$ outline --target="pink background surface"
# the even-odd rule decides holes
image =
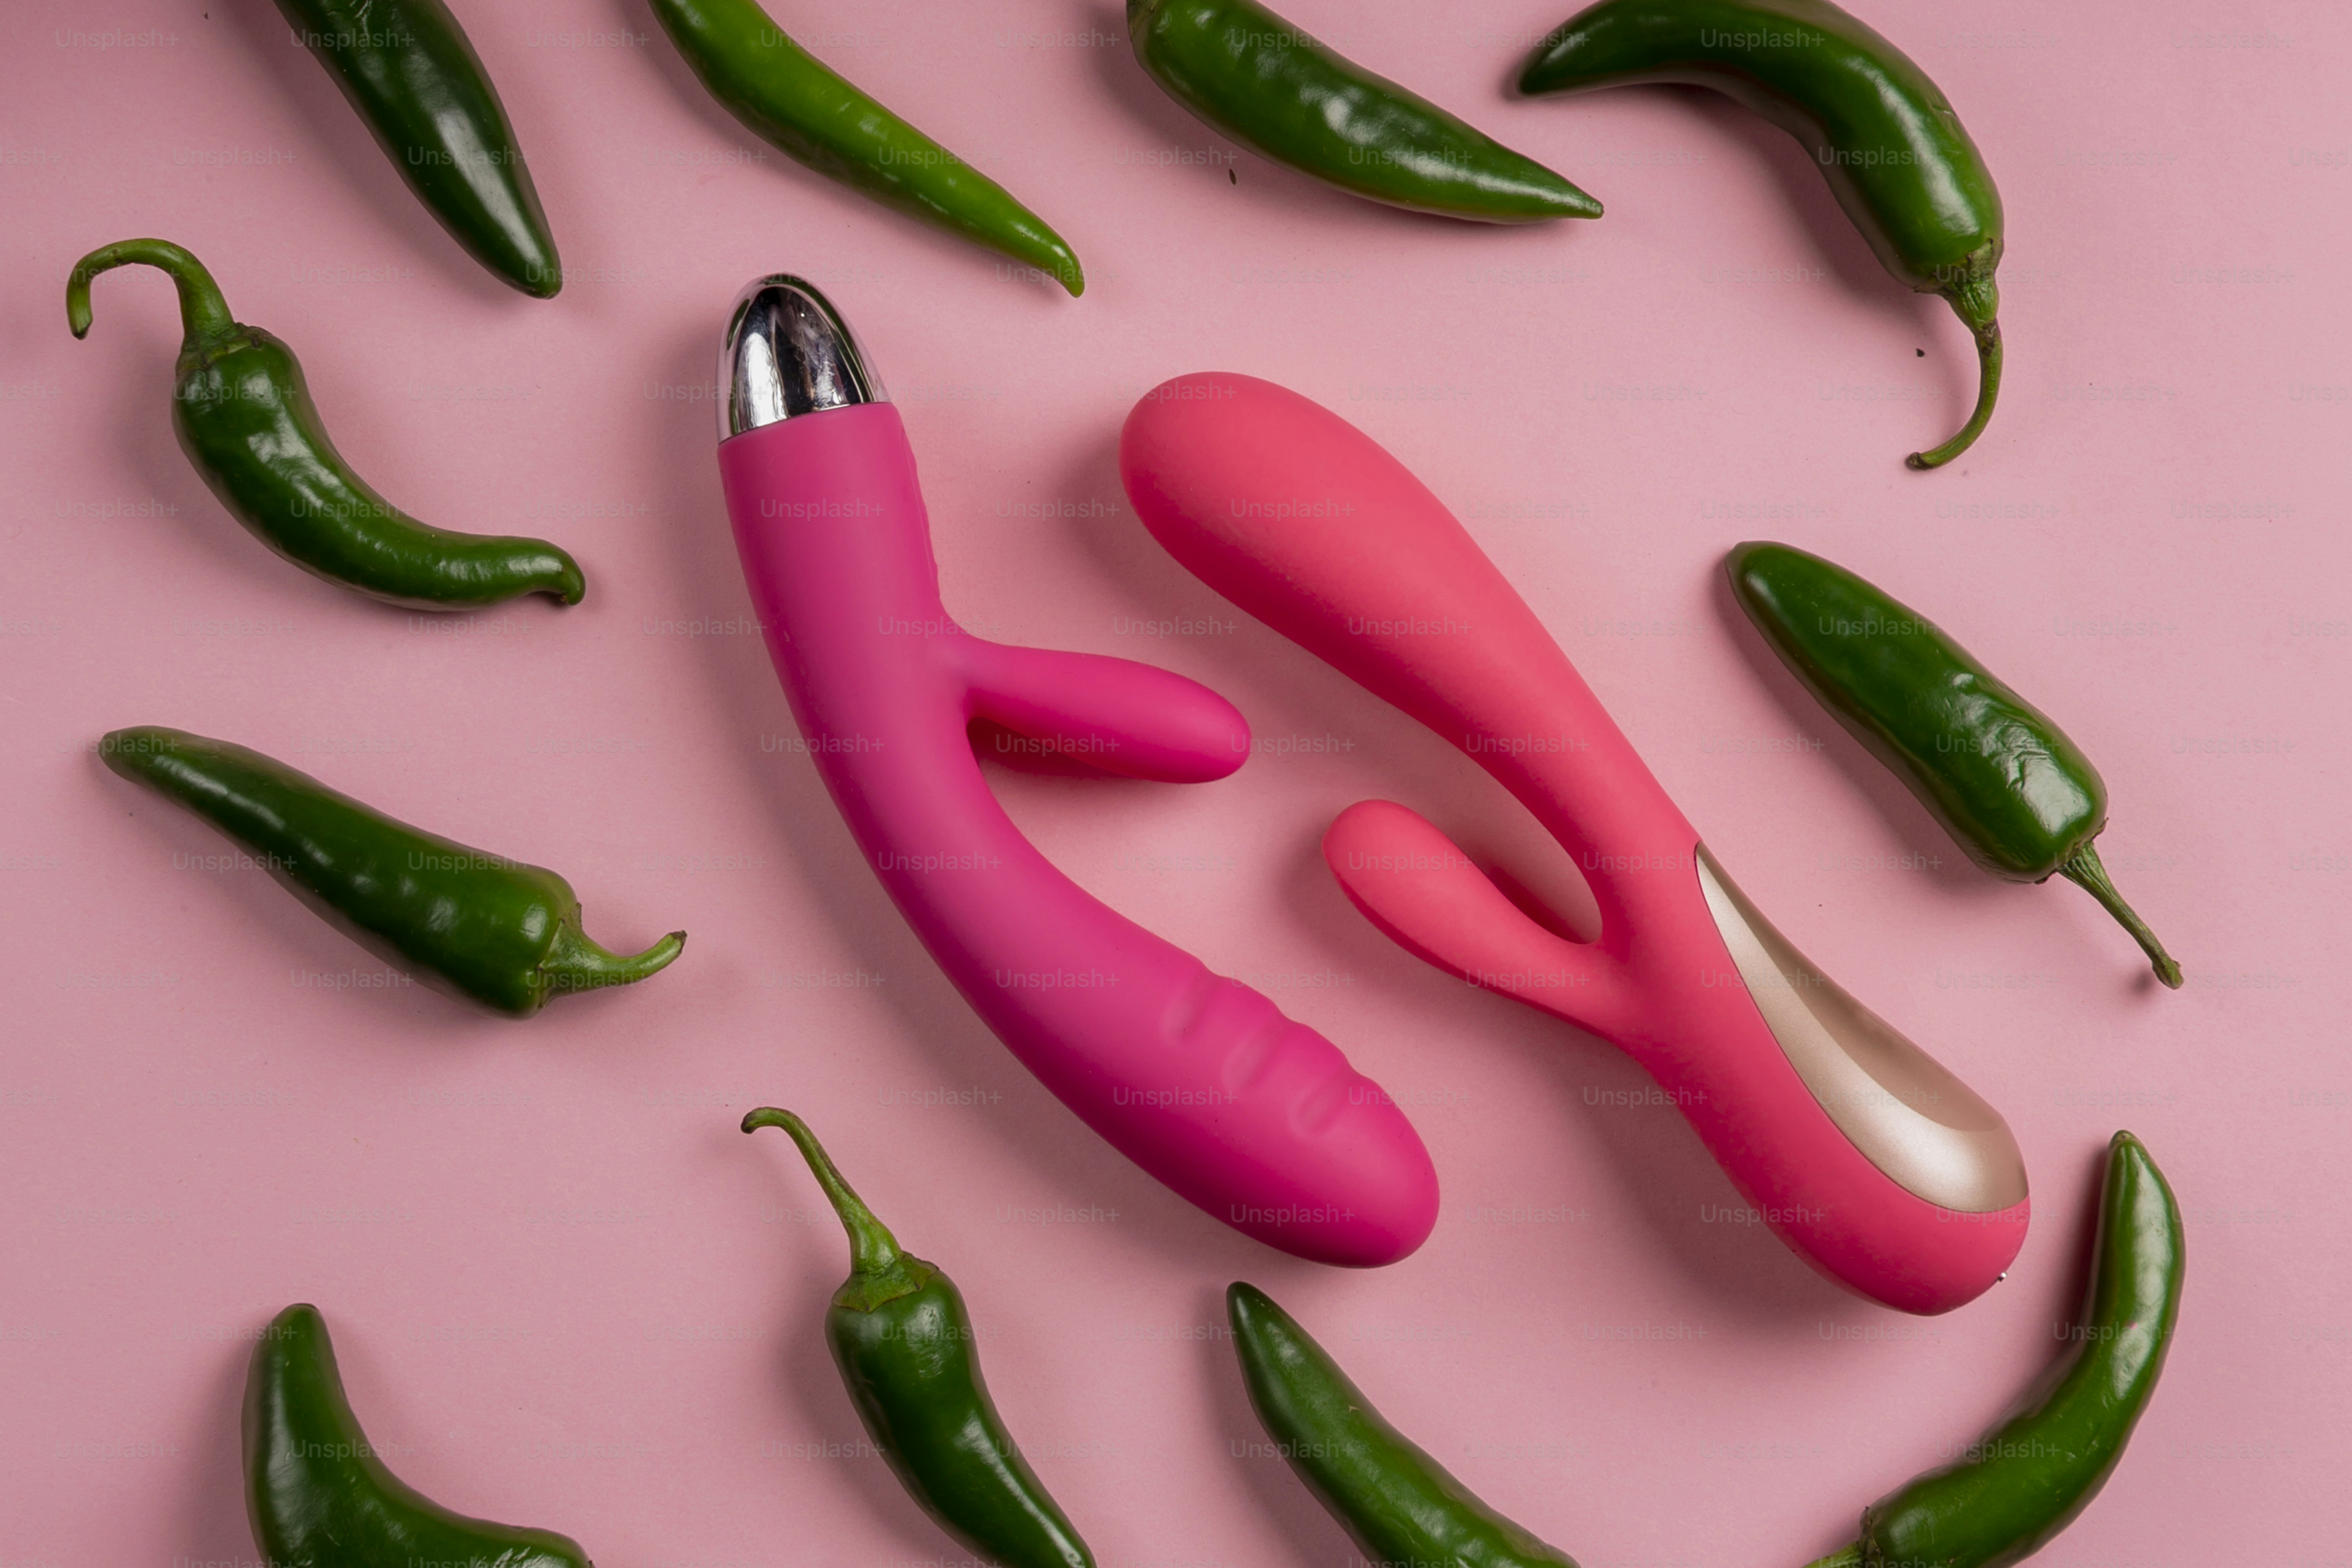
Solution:
[[[1798,1564],[1848,1540],[1862,1505],[1972,1436],[2052,1355],[2074,1304],[2095,1155],[2119,1124],[2144,1134],[2187,1205],[2192,1268],[2168,1378],[2115,1482],[2047,1563],[2341,1565],[2352,1276],[2344,1240],[2352,1078],[2341,1061],[2347,647],[2347,29],[2337,7],[1874,0],[1865,12],[1945,85],[2007,197],[2005,405],[1979,448],[1939,476],[1898,462],[1954,426],[1973,383],[1958,323],[1883,278],[1793,143],[1714,99],[1666,91],[1515,105],[1501,84],[1563,5],[1292,2],[1295,19],[1567,173],[1610,205],[1603,222],[1507,233],[1412,218],[1313,189],[1209,135],[1149,86],[1106,4],[799,4],[778,18],[825,58],[1031,201],[1079,250],[1092,284],[1078,303],[798,170],[707,102],[636,0],[462,7],[530,156],[572,280],[551,305],[508,292],[442,236],[266,3],[16,3],[0,26],[0,609],[6,646],[0,1194],[0,1565],[82,1568],[248,1560],[235,1424],[249,1336],[291,1300],[325,1309],[360,1415],[404,1478],[452,1506],[572,1532],[608,1568],[907,1567],[958,1559],[866,1451],[816,1326],[845,1248],[790,1150],[733,1131],[752,1103],[803,1110],[899,1236],[961,1281],[1003,1411],[1107,1568],[1341,1568],[1351,1548],[1256,1439],[1222,1333],[1221,1289],[1245,1275],[1302,1315],[1391,1416],[1492,1502],[1596,1568]],[[1276,378],[1355,419],[1446,497],[1538,609],[1728,868],[1801,946],[2004,1110],[2028,1152],[2039,1216],[2010,1281],[1948,1319],[1911,1321],[1838,1294],[1755,1226],[1675,1112],[1613,1051],[1405,958],[1346,907],[1314,849],[1338,808],[1386,795],[1464,830],[1502,811],[1470,763],[1192,583],[1136,526],[1112,468],[1118,422],[1150,384],[1203,367]],[[1209,681],[1250,716],[1264,750],[1231,781],[1189,788],[1003,777],[1010,810],[1081,883],[1319,1027],[1412,1109],[1445,1182],[1446,1213],[1418,1256],[1373,1275],[1318,1269],[1239,1239],[1129,1168],[1019,1071],[934,972],[867,874],[813,774],[756,637],[719,501],[707,382],[722,307],[747,278],[782,268],[816,279],[853,317],[906,414],[927,479],[950,608],[988,636],[1146,658]],[[1758,535],[1822,550],[1929,610],[2075,735],[2113,789],[2106,862],[2190,972],[2168,995],[2086,897],[1988,880],[1761,656],[1715,586],[1722,551]],[[239,739],[453,837],[562,869],[609,946],[692,931],[672,973],[517,1026],[404,987],[181,813],[104,773],[88,743],[140,721]],[[276,563],[215,505],[170,438],[171,290],[152,272],[102,279],[89,341],[69,341],[58,295],[79,253],[143,233],[194,248],[244,317],[294,344],[343,450],[392,499],[429,521],[556,537],[587,566],[590,599],[430,619],[373,605]]]

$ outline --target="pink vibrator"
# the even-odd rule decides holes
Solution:
[[[1025,1067],[1095,1131],[1167,1186],[1218,1219],[1288,1253],[1334,1264],[1381,1266],[1413,1252],[1433,1226],[1439,1194],[1431,1159],[1404,1114],[1328,1041],[1263,996],[1108,909],[1057,871],[1018,831],[990,792],[969,740],[971,722],[986,719],[1110,773],[1186,784],[1229,775],[1250,753],[1248,726],[1227,701],[1175,673],[1116,658],[1007,646],[966,634],[944,610],[913,456],[902,424],[835,308],[804,280],[776,275],[751,284],[736,300],[722,349],[720,472],[740,556],[774,664],[815,767],[887,892],[949,979]]]
[[[1446,508],[1389,453],[1334,414],[1287,389],[1242,374],[1181,376],[1150,392],[1129,416],[1119,449],[1122,478],[1139,517],[1165,549],[1216,591],[1465,751],[1530,811],[1586,876],[1602,919],[1597,941],[1574,942],[1524,912],[1433,824],[1399,804],[1362,801],[1337,818],[1323,845],[1328,864],[1354,903],[1388,935],[1428,962],[1564,1018],[1624,1048],[1657,1079],[1769,1226],[1819,1269],[1861,1294],[1910,1312],[1940,1313],[1969,1301],[1997,1280],[2021,1246],[2030,1210],[2022,1155],[1997,1110],[1812,965],[1739,893],[1538,620]]]

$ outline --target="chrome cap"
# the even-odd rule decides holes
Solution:
[[[829,300],[806,280],[787,273],[760,278],[740,292],[732,307],[722,346],[719,372],[721,439],[797,416],[842,406],[889,401],[849,326]]]

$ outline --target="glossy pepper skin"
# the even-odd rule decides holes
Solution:
[[[1737,601],[1782,662],[1863,745],[1896,773],[1979,867],[2007,880],[2038,883],[2059,872],[2088,890],[2138,942],[2164,985],[2179,988],[2182,973],[2154,934],[2115,890],[2093,843],[2107,824],[2106,787],[2089,761],[2055,724],[1987,670],[1936,625],[1843,567],[1785,544],[1749,542],[1735,548],[1725,563]]]
[[[411,189],[464,248],[501,280],[535,298],[552,298],[562,288],[562,268],[542,206],[499,96],[470,41],[443,0],[277,0],[296,37],[320,59]]]
[[[1262,1425],[1293,1470],[1349,1534],[1370,1563],[1466,1568],[1576,1568],[1573,1560],[1490,1509],[1426,1453],[1390,1426],[1319,1344],[1262,1290],[1237,1281],[1227,1291],[1229,1318],[1250,1401]]]
[[[1942,295],[1969,330],[1979,357],[1979,395],[1966,426],[1943,445],[1906,459],[1916,468],[1938,467],[1968,449],[1990,418],[2002,365],[1995,272],[2004,247],[2002,205],[1986,163],[1940,89],[1891,42],[1829,0],[1600,0],[1552,31],[1525,64],[1518,86],[1527,94],[1569,93],[1650,82],[1713,87],[1792,135],[1810,151],[1837,199],[1889,273],[1914,290]]]
[[[324,1320],[315,1306],[299,1303],[281,1311],[261,1334],[250,1363],[241,1422],[247,1513],[261,1561],[271,1568],[592,1568],[579,1543],[553,1531],[496,1523],[455,1513],[415,1491],[391,1472],[350,1408]]]
[[[2155,1390],[2177,1322],[2185,1264],[2184,1239],[2176,1202],[2162,1174],[2136,1136],[2120,1131],[2111,1142],[2101,1195],[2090,1290],[2072,1351],[2045,1374],[2005,1419],[1950,1465],[1918,1478],[1872,1505],[1864,1514],[1859,1542],[1813,1566],[1829,1568],[2007,1568],[2046,1545],[2078,1516],[2105,1484]]]
[[[175,368],[173,425],[183,452],[229,512],[276,553],[315,575],[392,604],[430,611],[474,608],[536,592],[577,604],[585,593],[582,570],[568,553],[541,539],[461,533],[419,523],[385,500],[348,466],[328,437],[292,350],[264,330],[234,321],[212,277],[193,255],[171,242],[149,238],[121,242],[92,252],[75,266],[68,286],[68,325],[78,340],[91,327],[90,279],[120,265],[144,264],[163,269],[177,286],[184,335]]]
[[[1093,1568],[1092,1555],[1013,1442],[982,1378],[969,1314],[958,1289],[936,1266],[905,1253],[843,1179],[806,1123],[791,1111],[761,1107],[744,1117],[742,1131],[781,1127],[793,1139],[845,1227],[853,1250],[853,1273],[834,1296],[824,1324],[829,1347],[866,1429],[911,1497],[955,1540],[982,1559],[1005,1568]]]
[[[804,165],[887,205],[949,230],[1050,277],[1075,297],[1084,292],[1083,272],[1074,252],[1056,232],[999,185],[825,66],[781,31],[754,0],[649,0],[656,16],[706,89],[748,129]]]
[[[488,854],[400,823],[268,756],[234,744],[157,726],[110,731],[98,746],[110,769],[188,808],[249,851],[294,895],[368,950],[440,989],[517,1017],[530,1016],[558,994],[636,982],[668,965],[683,947],[685,932],[672,932],[639,955],[613,955],[583,934],[579,900],[564,879],[551,870]]]
[[[1602,215],[1601,204],[1548,168],[1495,142],[1443,109],[1341,57],[1255,0],[1127,0],[1128,29],[1136,58],[1159,85],[1196,117],[1261,154],[1331,185],[1386,205],[1469,220],[1510,225]]]

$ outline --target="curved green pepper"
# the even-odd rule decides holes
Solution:
[[[1202,121],[1268,158],[1331,185],[1390,205],[1470,220],[1508,224],[1602,216],[1601,204],[1548,168],[1496,142],[1443,109],[1341,57],[1255,0],[1127,0],[1128,29],[1136,58],[1163,90]]]
[[[1715,88],[1794,136],[1810,150],[1840,204],[1891,275],[1913,289],[1944,296],[1973,336],[1979,359],[1979,388],[1974,410],[1963,428],[1941,446],[1906,459],[1916,469],[1941,466],[1967,449],[1986,426],[1998,393],[2002,362],[1995,273],[2003,247],[2003,210],[1992,178],[1942,90],[1895,45],[1829,0],[1600,0],[1552,31],[1526,64],[1518,84],[1523,94],[1565,93],[1644,83],[1684,83]]]
[[[241,1419],[247,1510],[261,1561],[271,1568],[592,1568],[588,1555],[575,1541],[553,1531],[499,1524],[455,1513],[420,1494],[393,1474],[350,1408],[323,1318],[315,1306],[298,1304],[280,1311],[263,1332],[251,1359]]]
[[[2089,1297],[2071,1350],[2004,1420],[1950,1465],[1916,1479],[1865,1510],[1857,1542],[1811,1566],[1822,1568],[2007,1568],[2046,1545],[2084,1510],[2110,1477],[2156,1386],[2177,1322],[2185,1263],[2183,1231],[2173,1194],[2142,1144],[2128,1131],[2118,1131],[2111,1142],[2100,1201]]]
[[[562,270],[541,205],[499,99],[469,40],[443,0],[277,0],[296,37],[320,59],[412,190],[465,249],[500,279],[534,298],[552,298],[561,289]]]
[[[1084,276],[1075,254],[1058,234],[999,185],[825,66],[781,31],[754,0],[650,0],[656,16],[706,89],[746,127],[805,166],[883,203],[1034,268],[1077,296],[1084,291]]]
[[[574,605],[584,595],[584,578],[573,558],[551,543],[532,538],[466,534],[420,524],[384,500],[350,468],[325,432],[293,351],[264,330],[234,321],[212,277],[193,255],[171,242],[149,238],[119,242],[92,252],[75,266],[67,290],[68,325],[78,340],[91,327],[90,280],[126,263],[155,266],[177,285],[184,336],[176,366],[173,424],[183,451],[225,507],[273,552],[313,574],[394,604],[423,609],[463,609],[541,592]]]
[[[1244,1282],[1231,1284],[1226,1297],[1234,1338],[1252,1406],[1282,1458],[1360,1546],[1369,1563],[1407,1568],[1576,1568],[1573,1560],[1490,1509],[1426,1453],[1389,1425],[1322,1347],[1264,1292]]]
[[[2107,791],[2095,769],[2065,734],[1926,618],[1832,563],[1783,544],[1750,542],[1736,547],[1725,563],[1738,604],[1783,662],[1862,744],[1897,774],[1978,866],[2004,879],[2038,883],[2059,872],[2089,891],[2138,942],[2164,985],[2179,988],[2182,973],[2153,932],[2116,891],[2093,843],[2107,823]]]
[[[583,934],[579,900],[564,879],[551,870],[483,852],[400,823],[269,757],[234,744],[157,726],[112,731],[98,745],[110,769],[185,806],[254,854],[279,882],[326,920],[386,962],[415,971],[431,985],[518,1017],[531,1016],[557,994],[635,983],[667,966],[683,948],[685,932],[672,932],[639,955],[613,955]]]
[[[789,1110],[763,1107],[746,1114],[742,1131],[780,1126],[793,1138],[845,1226],[853,1249],[853,1273],[835,1293],[824,1321],[828,1345],[866,1429],[911,1497],[955,1540],[987,1562],[1011,1568],[1093,1568],[1092,1555],[1013,1442],[982,1378],[970,1317],[959,1289],[936,1266],[907,1254],[845,1183],[805,1122]]]

